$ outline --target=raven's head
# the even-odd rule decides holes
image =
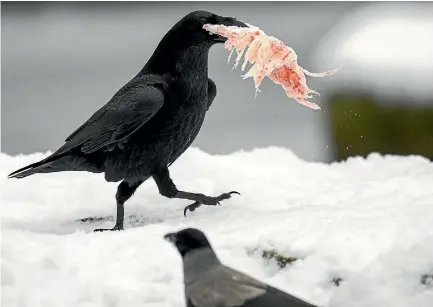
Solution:
[[[156,49],[143,70],[149,73],[163,74],[169,71],[178,70],[180,66],[183,69],[197,72],[195,69],[204,67],[207,63],[207,52],[214,44],[226,42],[226,38],[209,32],[202,28],[204,24],[220,24],[228,26],[248,27],[248,26],[232,17],[223,17],[207,11],[195,11],[186,15],[180,20],[167,32],[158,45]]]
[[[203,232],[197,229],[193,228],[187,228],[180,231],[176,232],[169,233],[164,236],[164,239],[170,242],[175,245],[181,255],[184,256],[189,252],[194,251],[199,249],[208,248],[212,249],[210,244],[208,240]]]
[[[212,34],[202,28],[204,24],[219,24],[229,26],[248,27],[247,25],[233,17],[223,17],[207,11],[193,11],[182,18],[171,30],[178,33],[183,36],[180,38],[191,45],[204,45],[202,44],[212,45],[218,43],[223,43],[227,39],[216,34]]]

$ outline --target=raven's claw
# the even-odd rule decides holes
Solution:
[[[192,203],[194,204],[189,205],[184,208],[184,217],[186,217],[186,214],[187,210],[192,211],[190,212],[196,211],[194,210],[200,206],[200,203],[196,201],[197,202]]]
[[[95,229],[94,232],[98,232],[111,231],[117,231],[124,230],[123,226],[114,226],[113,228],[109,229]]]
[[[193,203],[189,205],[184,208],[184,215],[186,218],[186,213],[188,210],[192,212],[202,205],[208,205],[213,206],[217,205],[221,206],[220,202],[227,199],[231,198],[231,194],[236,194],[240,195],[240,193],[236,191],[232,191],[230,192],[221,194],[220,196],[216,197],[211,197],[203,195],[199,196],[197,200]]]

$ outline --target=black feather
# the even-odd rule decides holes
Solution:
[[[200,230],[193,228],[187,228],[177,232],[166,234],[165,238],[174,244],[182,257],[183,261],[185,291],[186,307],[318,307],[296,297],[257,280],[246,274],[226,266],[220,262],[205,234]]]
[[[224,41],[217,35],[211,35],[202,28],[204,23],[221,23],[229,25],[236,25],[240,23],[231,17],[222,17],[206,11],[195,11],[185,16],[172,27],[161,40],[151,57],[137,75],[115,93],[111,99],[65,139],[65,143],[51,155],[45,159],[22,168],[10,174],[9,178],[22,178],[39,173],[74,171],[84,171],[104,174],[105,181],[112,182],[123,180],[118,187],[116,195],[117,209],[117,217],[119,224],[123,224],[123,205],[132,195],[141,183],[151,177],[155,178],[162,169],[166,169],[183,154],[195,139],[201,128],[206,114],[216,95],[216,87],[214,82],[208,78],[208,56],[211,46]],[[172,197],[177,193],[167,171],[164,182],[157,187],[164,196]]]

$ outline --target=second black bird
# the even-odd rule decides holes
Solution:
[[[215,253],[210,243],[203,232],[194,228],[188,228],[177,232],[165,234],[164,238],[172,243],[178,250],[182,257],[185,289],[186,307],[318,307],[264,283],[245,274],[222,264]]]
[[[95,173],[105,173],[106,182],[120,182],[116,193],[117,211],[116,225],[111,229],[99,229],[95,231],[123,229],[124,219],[124,204],[144,181],[153,176],[161,195],[170,198],[176,198],[194,201],[184,209],[194,211],[200,205],[217,205],[220,201],[230,198],[235,191],[224,193],[215,197],[179,190],[170,177],[168,168],[192,143],[200,130],[206,114],[216,95],[216,85],[208,76],[208,52],[213,45],[224,42],[226,38],[206,32],[202,27],[206,23],[245,27],[247,25],[230,17],[224,17],[205,11],[195,11],[185,16],[172,27],[162,39],[151,57],[138,74],[118,91],[109,102],[96,112],[82,125],[65,140],[65,144],[47,158],[22,168],[9,175],[10,178],[23,178],[34,174],[70,171],[85,171]]]

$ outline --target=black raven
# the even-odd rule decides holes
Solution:
[[[178,232],[165,234],[164,238],[175,245],[182,257],[183,261],[184,280],[185,288],[185,295],[187,307],[317,307],[313,305],[293,296],[222,264],[213,250],[208,240],[203,232],[194,228],[188,228]]]
[[[212,197],[203,194],[187,192],[178,190],[170,177],[168,167],[189,147],[196,137],[201,127],[206,114],[216,95],[216,85],[208,76],[208,54],[211,47],[216,44],[225,42],[226,38],[208,32],[201,28],[205,24],[220,24],[231,26],[248,27],[233,17],[224,17],[205,11],[195,11],[186,15],[171,28],[162,39],[151,57],[139,73],[118,91],[107,104],[97,111],[82,125],[65,139],[65,144],[47,158],[22,168],[10,174],[8,178],[22,178],[38,173],[46,173],[68,171],[85,171],[95,173],[105,173],[106,182],[117,182],[122,180],[117,189],[116,197],[117,207],[116,225],[111,229],[95,229],[98,231],[123,229],[124,219],[124,204],[144,181],[152,177],[157,184],[160,194],[166,197],[190,200],[195,202],[185,208],[184,215],[188,209],[192,212],[201,205],[217,205],[220,201],[230,198],[235,191]]]

